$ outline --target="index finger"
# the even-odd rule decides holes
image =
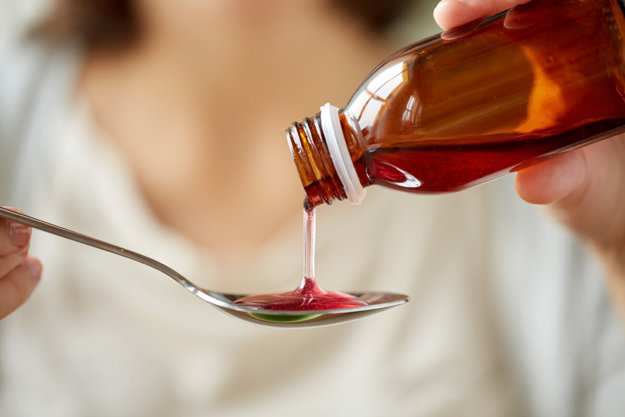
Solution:
[[[524,4],[531,0],[441,0],[434,10],[434,17],[438,25],[444,30],[467,23],[476,19],[489,16],[512,7],[518,4]]]

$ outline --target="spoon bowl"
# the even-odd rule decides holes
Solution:
[[[404,295],[385,292],[346,293],[365,301],[367,305],[355,307],[319,310],[273,310],[235,304],[236,300],[246,295],[225,294],[202,290],[210,297],[212,301],[205,300],[224,312],[240,319],[267,326],[278,327],[314,327],[342,323],[366,316],[408,302],[408,297]],[[204,299],[202,295],[196,294],[200,298]],[[220,304],[214,302],[220,300]]]
[[[373,292],[347,293],[365,301],[367,305],[345,308],[318,310],[274,310],[238,304],[234,304],[236,300],[248,296],[216,292],[201,288],[170,267],[156,260],[136,252],[32,217],[5,207],[0,207],[0,217],[89,246],[109,252],[143,264],[153,268],[167,275],[194,295],[222,311],[237,318],[265,326],[280,327],[311,327],[337,324],[350,321],[406,303],[408,299],[407,295],[384,292]]]

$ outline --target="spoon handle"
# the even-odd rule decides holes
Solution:
[[[196,294],[203,291],[179,273],[166,265],[156,260],[141,254],[83,234],[52,224],[18,212],[5,207],[0,207],[0,217],[29,226],[36,229],[86,245],[99,249],[124,257],[151,267],[167,275],[193,293]]]

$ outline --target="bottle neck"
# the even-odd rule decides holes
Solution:
[[[321,112],[310,118],[306,118],[300,123],[294,123],[286,132],[287,139],[301,180],[310,202],[315,206],[324,203],[330,204],[335,200],[347,199],[354,204],[360,203],[366,194],[362,184],[368,184],[368,180],[362,163],[354,163],[361,160],[363,155],[362,135],[358,126],[349,116],[340,113],[339,109],[329,104],[321,106]]]

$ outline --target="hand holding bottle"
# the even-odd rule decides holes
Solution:
[[[28,256],[31,232],[31,228],[23,225],[5,220],[0,220],[0,319],[4,318],[23,304],[33,291],[41,276],[42,266],[38,259]]]
[[[519,172],[516,179],[516,188],[519,195],[528,202],[536,204],[544,204],[554,216],[584,240],[599,256],[610,280],[615,300],[625,316],[625,135],[620,135],[561,155],[557,157],[525,169]],[[436,20],[444,30],[528,1],[520,0],[442,0],[436,8],[434,14]]]

